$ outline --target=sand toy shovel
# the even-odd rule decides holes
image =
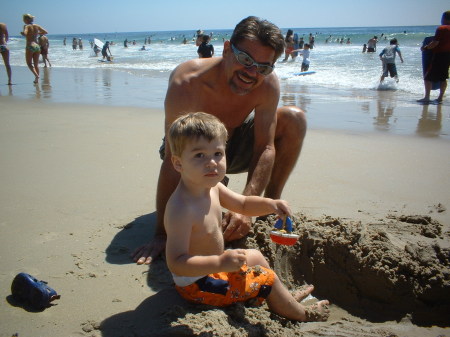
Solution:
[[[283,219],[279,218],[276,222],[274,226],[274,230],[270,231],[270,237],[273,242],[278,244],[291,246],[297,242],[300,235],[292,234],[292,228],[293,230],[292,223],[290,217],[284,217]]]

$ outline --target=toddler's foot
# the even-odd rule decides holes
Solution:
[[[305,321],[307,322],[318,321],[327,321],[328,317],[329,317],[330,311],[328,306],[329,302],[328,300],[323,300],[309,306],[305,306],[305,313],[306,317]]]
[[[312,285],[304,285],[294,292],[293,293],[292,295],[297,302],[301,302],[302,301],[312,293],[314,289],[314,286]]]

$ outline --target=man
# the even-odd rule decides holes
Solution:
[[[376,52],[376,45],[378,41],[377,36],[374,36],[374,37],[368,40],[367,45],[367,53]]]
[[[433,40],[427,45],[422,48],[425,50],[431,50],[433,53],[431,64],[427,70],[424,77],[425,97],[419,100],[420,103],[430,103],[430,93],[432,88],[433,82],[440,82],[440,92],[436,102],[442,103],[447,86],[447,80],[449,77],[450,55],[450,10],[443,13],[441,20],[441,25],[437,29]]]
[[[230,40],[224,42],[223,57],[190,60],[179,65],[170,76],[168,89],[165,100],[165,126],[166,132],[173,121],[182,114],[201,111],[217,116],[225,125],[230,136],[227,145],[227,174],[248,172],[247,183],[242,194],[247,195],[262,195],[270,198],[279,199],[289,176],[293,169],[299,156],[306,131],[306,121],[304,113],[298,107],[282,107],[277,109],[280,93],[279,81],[273,70],[275,62],[284,51],[284,39],[279,28],[267,21],[254,17],[248,17],[237,25]],[[148,264],[164,249],[166,240],[163,225],[164,212],[167,201],[179,182],[180,176],[173,168],[169,146],[165,142],[160,151],[163,159],[157,189],[157,227],[155,236],[152,242],[135,250],[133,257],[138,264]],[[247,234],[251,225],[251,218],[228,212],[223,221],[224,239],[228,241],[241,238]]]
[[[9,38],[8,32],[6,24],[2,23],[0,23],[0,52],[2,56],[6,70],[8,78],[8,85],[12,85],[11,78],[11,68],[9,60],[9,50],[7,46],[7,42]]]
[[[110,61],[112,55],[110,50],[109,47],[110,44],[109,41],[106,41],[103,47],[101,52],[103,57],[103,59],[104,61],[106,57],[107,62],[108,61]],[[110,55],[108,57],[108,51]]]

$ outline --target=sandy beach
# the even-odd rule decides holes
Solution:
[[[360,117],[361,101],[312,100],[307,107],[313,121],[307,135],[300,159],[283,194],[295,213],[299,243],[291,248],[276,247],[268,238],[272,218],[258,220],[251,235],[235,245],[260,248],[290,288],[297,288],[305,283],[314,283],[317,298],[329,298],[332,303],[330,321],[321,323],[294,323],[272,315],[266,309],[237,306],[225,310],[195,307],[184,302],[174,290],[170,275],[162,258],[149,266],[137,266],[128,258],[134,248],[150,239],[154,229],[156,185],[160,166],[158,150],[163,134],[162,100],[166,84],[162,81],[148,84],[146,77],[105,72],[76,74],[69,70],[51,69],[49,83],[34,87],[28,69],[15,67],[15,86],[0,85],[0,234],[0,296],[4,299],[0,311],[0,336],[104,336],[450,336],[450,192],[448,178],[450,155],[448,132],[449,105],[442,105],[439,131],[416,132],[424,108],[404,102],[397,105],[394,119],[413,120],[398,132],[374,130],[374,125],[360,127],[318,127],[321,117],[334,110],[345,111],[349,125]],[[25,272],[45,281],[62,296],[52,307],[39,312],[14,300],[10,290],[12,280],[18,272]],[[156,93],[151,103],[141,104],[144,100],[131,89],[144,87]],[[229,187],[241,192],[246,175],[232,175]],[[110,76],[115,84],[105,85],[104,76]],[[89,97],[111,97],[96,103]],[[430,106],[430,114],[437,115],[437,106]],[[126,82],[130,84],[125,91],[119,87]],[[68,85],[60,86],[65,77]],[[291,97],[295,102],[303,97]]]

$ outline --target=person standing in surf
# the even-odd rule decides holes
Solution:
[[[201,58],[209,58],[213,57],[214,53],[214,48],[212,44],[210,44],[210,36],[209,36],[205,34],[202,38],[202,42],[198,48],[197,52],[200,59]]]
[[[105,58],[109,61],[111,60],[111,56],[112,56],[111,52],[109,48],[109,41],[106,41],[103,47],[101,52],[103,57],[103,60],[105,60]],[[108,57],[108,53],[109,51],[109,55]]]
[[[395,79],[398,84],[398,80],[399,81],[395,62],[396,54],[398,54],[402,63],[404,62],[399,48],[397,39],[390,39],[390,45],[384,48],[382,52],[379,55],[380,59],[382,63],[383,72],[380,79],[380,85],[384,81],[385,77],[387,77],[390,73],[390,77]]]
[[[310,63],[310,45],[308,44],[304,44],[304,48],[302,49],[293,50],[292,52],[298,52],[298,54],[303,56],[303,58],[301,66],[301,72],[308,71]]]
[[[40,36],[38,39],[39,44],[41,48],[41,51],[42,59],[44,63],[44,67],[47,67],[47,61],[48,63],[48,64],[51,68],[51,64],[48,57],[49,45],[49,41],[46,35],[41,35]]]
[[[431,64],[427,70],[424,78],[425,94],[424,98],[417,101],[421,103],[430,103],[430,94],[433,82],[440,82],[440,92],[436,103],[441,103],[447,87],[447,80],[449,77],[450,55],[450,10],[443,13],[441,20],[441,25],[437,29],[434,38],[430,43],[423,47],[423,50],[431,50],[433,53]]]
[[[367,45],[367,53],[376,52],[376,45],[378,41],[377,35],[376,37],[375,35],[374,37],[368,40]]]
[[[26,39],[25,57],[27,65],[35,77],[35,79],[33,83],[37,84],[39,79],[39,68],[38,66],[41,49],[37,41],[38,35],[48,33],[45,29],[38,25],[33,23],[35,17],[30,14],[23,14],[23,21],[25,24],[22,32],[21,33]]]
[[[8,32],[6,24],[2,23],[0,23],[0,52],[2,56],[6,70],[8,78],[8,85],[12,85],[11,80],[11,68],[9,60],[9,50],[7,47],[7,42],[9,38]]]

